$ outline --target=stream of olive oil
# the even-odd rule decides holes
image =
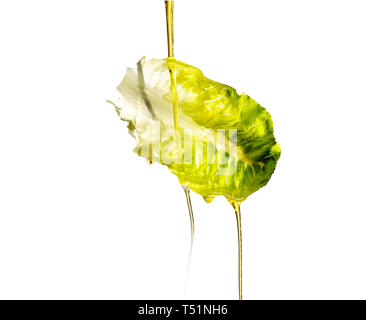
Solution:
[[[241,215],[240,204],[242,204],[238,201],[227,198],[229,202],[233,207],[235,211],[237,223],[238,243],[238,282],[239,296],[239,300],[242,300],[243,296],[242,291],[242,259],[243,261],[242,254],[242,235],[241,224],[242,226],[241,219]]]
[[[165,0],[166,14],[167,31],[168,47],[168,66],[170,74],[171,82],[171,93],[173,101],[174,126],[177,130],[179,126],[178,121],[178,110],[177,99],[176,84],[175,63],[176,61],[174,57],[174,27],[173,20],[174,4],[174,0]]]
[[[173,22],[174,2],[173,0],[165,0],[166,16],[167,31],[168,49],[168,59],[167,59],[171,82],[171,92],[173,108],[174,126],[175,130],[179,129],[178,110],[178,106],[176,84],[175,60],[174,55],[174,26]],[[191,258],[194,239],[194,216],[191,201],[190,195],[190,191],[188,187],[182,185],[186,198],[189,214],[190,220],[191,234],[191,238],[189,256],[187,270],[189,269]]]
[[[192,251],[194,238],[194,218],[191,201],[190,195],[190,191],[188,187],[182,185],[184,191],[186,196],[186,199],[190,217],[191,236],[190,250],[189,257],[189,261],[188,266],[189,266],[191,258]]]
[[[174,55],[174,26],[173,22],[174,0],[165,0],[168,47],[168,57],[167,61],[171,80],[171,92],[173,108],[174,124],[176,131],[179,127],[177,94],[176,83],[176,69],[175,71],[176,62]],[[242,300],[242,239],[241,220],[240,201],[232,200],[228,198],[228,200],[233,207],[235,211],[237,223],[238,241],[238,267],[239,299]],[[194,237],[194,217],[192,208],[189,188],[185,186],[182,186],[185,193],[190,217],[191,235],[191,241],[189,257],[188,268],[190,263]],[[214,197],[204,197],[204,199],[208,204],[212,201]]]

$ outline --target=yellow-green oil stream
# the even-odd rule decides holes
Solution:
[[[166,16],[167,31],[168,49],[168,66],[170,74],[171,84],[171,92],[173,108],[174,127],[177,131],[179,129],[178,110],[178,106],[176,86],[175,62],[174,53],[174,23],[173,25],[174,1],[172,0],[165,0]],[[189,256],[187,271],[188,271],[190,264],[192,253],[194,238],[194,216],[191,201],[189,188],[185,186],[182,186],[186,197],[187,205],[190,219],[191,237]]]
[[[174,0],[165,0],[167,30],[168,50],[168,59],[167,59],[171,82],[171,92],[173,109],[174,127],[177,131],[179,127],[177,94],[176,84],[175,63],[176,61],[174,57],[174,26],[173,22],[174,4]],[[236,215],[238,238],[238,284],[239,298],[241,301],[243,297],[242,290],[242,238],[241,221],[240,202],[228,198],[229,203],[233,206]],[[182,186],[185,193],[189,213],[191,229],[191,241],[189,257],[188,268],[190,263],[193,245],[194,235],[194,217],[191,203],[189,187]],[[214,197],[204,197],[204,199],[208,204],[212,201]]]

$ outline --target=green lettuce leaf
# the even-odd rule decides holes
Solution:
[[[205,197],[221,195],[233,200],[243,201],[251,194],[266,185],[274,171],[281,152],[279,144],[275,140],[273,133],[273,125],[270,114],[255,101],[244,93],[240,95],[232,87],[207,79],[199,69],[179,61],[163,59],[153,59],[146,61],[144,57],[134,69],[128,69],[124,78],[118,88],[121,97],[115,107],[121,119],[127,121],[130,134],[136,139],[135,152],[152,162],[158,162],[168,167],[178,178],[180,183]],[[174,128],[170,73],[168,63],[175,70],[179,128]]]

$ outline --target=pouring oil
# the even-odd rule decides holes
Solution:
[[[190,191],[188,187],[186,186],[182,186],[185,193],[186,197],[187,204],[190,218],[191,236],[190,251],[189,257],[189,261],[188,266],[190,263],[191,257],[194,239],[194,231],[195,227],[194,222],[194,218],[191,201],[190,195]]]
[[[179,126],[178,121],[178,108],[177,101],[176,82],[175,65],[176,61],[174,57],[174,27],[173,20],[174,4],[174,0],[165,0],[166,16],[167,31],[168,47],[168,66],[170,74],[171,82],[171,93],[173,101],[174,126],[177,130]]]
[[[167,33],[168,51],[168,59],[167,59],[171,82],[171,92],[173,108],[174,123],[174,127],[177,131],[179,129],[178,110],[177,92],[176,85],[176,72],[175,68],[176,64],[176,61],[174,57],[174,26],[173,22],[174,4],[174,0],[165,0],[166,16]],[[185,193],[189,214],[190,219],[191,235],[190,249],[189,254],[189,258],[187,268],[187,275],[190,264],[191,258],[194,239],[194,216],[191,201],[189,188],[185,186],[182,186]]]
[[[233,207],[235,211],[237,224],[238,242],[238,284],[239,296],[239,300],[243,300],[242,287],[242,244],[241,215],[240,206],[241,202],[236,200],[233,200],[229,198],[226,198]]]
[[[173,22],[174,0],[165,0],[167,30],[168,50],[168,57],[167,61],[171,80],[171,92],[173,108],[174,122],[174,128],[179,130],[178,109],[176,81],[176,61],[174,57],[174,26]],[[237,223],[238,241],[238,280],[239,298],[241,301],[243,297],[242,292],[242,240],[241,219],[240,202],[228,198],[228,200],[233,207],[235,211]],[[191,203],[189,187],[182,186],[185,193],[190,218],[191,232],[191,242],[188,266],[189,267],[192,251],[194,236],[194,217]],[[208,204],[212,201],[214,197],[204,197],[204,199]]]

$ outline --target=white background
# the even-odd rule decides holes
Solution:
[[[0,2],[0,298],[90,299],[177,298],[237,299],[237,257],[235,216],[227,201],[218,198],[208,205],[195,193],[192,198],[196,219],[196,240],[188,282],[185,290],[185,274],[189,243],[189,221],[183,192],[175,177],[160,165],[149,166],[132,152],[133,140],[111,106],[104,101],[116,97],[116,89],[127,66],[133,66],[142,56],[163,58],[167,55],[163,0],[47,1],[14,1]],[[249,299],[311,299],[366,298],[366,252],[365,149],[366,84],[365,1],[293,1],[177,0],[175,18],[176,58],[202,68],[206,76],[246,92],[268,109],[274,120],[276,137],[282,148],[282,156],[270,183],[243,203],[244,261],[244,298]]]

